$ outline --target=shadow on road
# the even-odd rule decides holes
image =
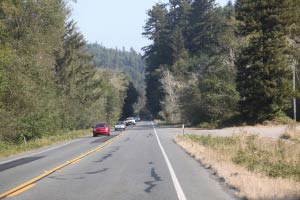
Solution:
[[[112,135],[110,136],[100,136],[100,138],[99,139],[95,139],[95,140],[91,142],[91,144],[98,143],[103,143],[112,138],[116,136],[117,135]]]
[[[3,164],[0,165],[0,172],[22,165],[38,160],[43,158],[46,156],[40,156],[38,157],[29,157],[23,158],[16,160]]]

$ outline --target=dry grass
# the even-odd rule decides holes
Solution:
[[[75,139],[91,133],[91,130],[78,130],[76,131],[64,132],[53,134],[55,135],[47,136],[32,140],[26,143],[18,143],[20,144],[0,142],[0,158],[9,156],[14,155],[28,151],[55,144],[65,141]]]
[[[219,176],[223,177],[228,184],[238,190],[240,195],[249,199],[258,200],[278,199],[283,200],[292,200],[300,199],[300,145],[296,143],[286,142],[246,135],[239,135],[228,138],[205,136],[181,136],[176,138],[176,142],[181,146],[189,153],[208,167],[212,167],[216,171]]]
[[[293,124],[289,124],[286,129],[284,133],[279,137],[283,139],[288,139],[298,141],[300,141],[300,131],[297,127],[295,123],[291,123]]]

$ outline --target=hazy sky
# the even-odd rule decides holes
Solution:
[[[120,48],[124,47],[128,50],[131,46],[137,51],[141,52],[142,47],[147,45],[151,42],[145,38],[141,34],[143,31],[143,27],[147,18],[146,11],[150,9],[159,0],[122,0],[118,1],[100,0],[77,0],[77,3],[72,3],[71,6],[73,11],[72,18],[76,21],[79,28],[88,42],[97,42],[102,44],[107,47],[114,48]],[[226,4],[228,0],[216,0],[221,5]],[[159,2],[167,2],[167,0],[162,0]]]

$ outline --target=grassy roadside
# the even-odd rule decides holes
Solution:
[[[204,164],[207,168],[213,168],[219,176],[223,177],[228,184],[239,191],[240,195],[252,200],[269,199],[300,199],[300,143],[259,137],[255,135],[250,135],[242,134],[229,137],[223,137],[201,136],[192,135],[180,136],[176,137],[176,142],[181,146],[189,153]]]
[[[285,131],[280,137],[282,139],[287,139],[300,142],[300,131],[297,127],[297,124],[293,123],[292,123],[290,124],[289,124]]]
[[[44,136],[44,137],[31,140],[25,143],[26,142],[15,144],[17,143],[8,143],[0,141],[0,158],[18,154],[21,153],[32,150],[51,145],[70,140],[79,138],[86,135],[91,134],[91,130],[89,129],[87,130],[80,130],[65,132],[58,132],[52,135],[48,136]]]

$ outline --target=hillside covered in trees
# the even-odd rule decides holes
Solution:
[[[86,45],[88,46],[88,50],[93,56],[93,61],[95,66],[100,69],[108,69],[123,72],[128,75],[130,79],[134,85],[139,91],[143,91],[145,87],[144,74],[146,66],[141,54],[137,53],[134,49],[131,48],[130,51],[126,51],[124,47],[122,50],[108,48],[96,43]]]
[[[237,0],[234,5],[231,1],[224,7],[218,6],[214,0],[169,0],[168,4],[156,3],[148,12],[148,19],[144,27],[144,35],[153,42],[144,48],[146,64],[146,85],[147,107],[155,118],[162,118],[169,122],[175,123],[182,122],[195,125],[208,123],[219,124],[227,120],[237,120],[255,123],[291,116],[293,98],[299,97],[299,77],[297,81],[297,88],[293,92],[293,67],[299,72],[300,46],[300,20],[299,16],[300,0],[267,1]]]
[[[130,51],[126,51],[124,47],[122,50],[116,49],[107,48],[97,43],[89,44],[88,43],[87,48],[90,54],[93,55],[93,62],[95,66],[99,71],[106,70],[110,70],[115,71],[119,73],[125,74],[128,78],[130,82],[127,92],[122,114],[123,119],[129,116],[139,113],[144,109],[146,101],[145,92],[145,70],[146,66],[141,54],[137,53],[134,49],[131,48]]]
[[[122,73],[107,69],[98,71],[93,62],[92,56],[87,50],[85,41],[81,33],[77,31],[76,23],[69,18],[70,12],[64,0],[50,0],[28,1],[18,0],[12,1],[0,1],[0,141],[17,142],[24,139],[28,140],[52,133],[59,130],[68,130],[88,128],[96,121],[116,121],[121,115],[129,84],[129,78]]]

